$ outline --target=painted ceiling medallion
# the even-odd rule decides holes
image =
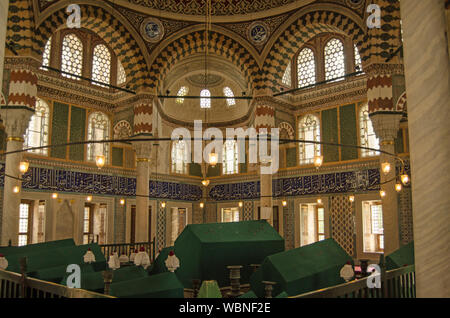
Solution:
[[[269,36],[269,28],[265,23],[260,21],[256,21],[251,24],[248,29],[248,37],[255,45],[259,45],[263,44],[268,40]]]
[[[161,22],[161,21],[155,18],[146,18],[142,23],[140,29],[141,34],[146,41],[153,43],[159,42],[163,37],[165,32],[164,27]]]

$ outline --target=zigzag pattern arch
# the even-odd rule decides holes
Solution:
[[[303,15],[288,27],[277,40],[271,49],[265,60],[263,67],[261,81],[257,83],[256,89],[264,90],[268,89],[275,93],[280,90],[283,73],[295,54],[304,43],[320,33],[333,32],[344,34],[352,38],[358,47],[363,63],[369,58],[366,55],[367,36],[358,24],[350,18],[340,13],[331,11],[319,10],[320,11],[310,12]]]
[[[81,9],[81,27],[88,29],[94,32],[108,44],[121,61],[127,75],[128,82],[130,89],[136,89],[139,87],[148,86],[149,82],[148,77],[148,68],[142,52],[136,41],[121,22],[108,12],[102,8],[89,5],[80,5]],[[67,15],[64,8],[55,12],[51,15],[36,28],[36,32],[35,42],[37,46],[36,51],[38,54],[42,55],[46,43],[49,37],[60,27],[66,24]]]
[[[204,41],[205,35],[204,31],[196,31],[175,40],[165,47],[161,52],[154,60],[150,69],[150,88],[157,89],[164,78],[175,64],[190,55],[205,52],[205,45]],[[235,40],[227,36],[217,32],[210,32],[208,47],[209,52],[221,56],[235,65],[242,73],[246,79],[252,86],[257,80],[261,73],[256,61],[250,52]]]

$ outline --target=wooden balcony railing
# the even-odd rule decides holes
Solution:
[[[367,282],[370,277],[367,277],[339,285],[290,297],[291,298],[416,298],[415,281],[415,266],[413,265],[381,273],[381,288],[369,288]]]
[[[119,256],[125,254],[130,256],[132,249],[139,251],[143,246],[149,255],[151,261],[153,262],[155,258],[155,240],[149,242],[135,243],[113,244],[100,245],[102,251],[107,260],[112,252],[117,252]]]
[[[33,278],[29,278],[25,275],[7,271],[0,270],[0,299],[3,298],[115,298],[115,297],[79,289],[70,288],[66,286],[40,280]]]

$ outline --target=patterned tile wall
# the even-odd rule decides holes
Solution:
[[[355,256],[355,214],[353,205],[346,196],[332,196],[331,199],[331,236],[336,242],[340,244],[343,249],[351,256]]]
[[[404,245],[409,243],[414,240],[413,233],[413,219],[412,210],[411,189],[409,188],[403,188],[399,195],[399,220],[401,245],[402,244]]]

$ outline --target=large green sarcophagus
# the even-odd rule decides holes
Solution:
[[[180,261],[180,266],[175,273],[185,288],[192,288],[192,279],[209,280],[216,280],[221,288],[230,285],[228,265],[242,265],[241,276],[241,284],[248,283],[252,271],[251,264],[260,264],[267,256],[284,251],[284,239],[265,221],[244,221],[233,223],[220,223],[188,225],[175,242],[173,250]],[[167,249],[158,256],[155,264],[162,264],[167,258]],[[155,266],[153,273],[158,273]],[[156,266],[161,270],[162,266]]]
[[[406,265],[412,265],[415,263],[414,254],[414,242],[410,242],[409,244],[403,246],[394,252],[385,257],[386,266],[386,270],[391,270],[396,269],[402,267]]]
[[[289,296],[293,296],[315,290],[340,284],[345,282],[340,276],[340,270],[348,261],[352,262],[352,259],[339,244],[332,239],[328,239],[313,244],[269,256],[264,261],[261,267],[251,276],[251,290],[259,297],[264,297],[264,286],[261,281],[269,281],[276,282],[272,295],[278,295],[284,292]]]
[[[70,244],[70,240],[58,241],[43,244],[31,245],[24,247],[9,248],[9,253],[4,255],[9,262],[7,271],[20,272],[20,258],[26,257],[27,261],[27,272],[29,276],[43,280],[54,282],[59,282],[65,275],[67,266],[71,264],[84,264],[83,257],[89,248],[95,254],[96,262],[86,267],[87,271],[97,271],[106,269],[106,260],[101,250],[100,246],[96,244],[92,244],[77,246]]]
[[[174,273],[167,272],[146,277],[116,283],[112,282],[110,293],[113,296],[121,298],[184,298],[184,288],[183,286]]]

